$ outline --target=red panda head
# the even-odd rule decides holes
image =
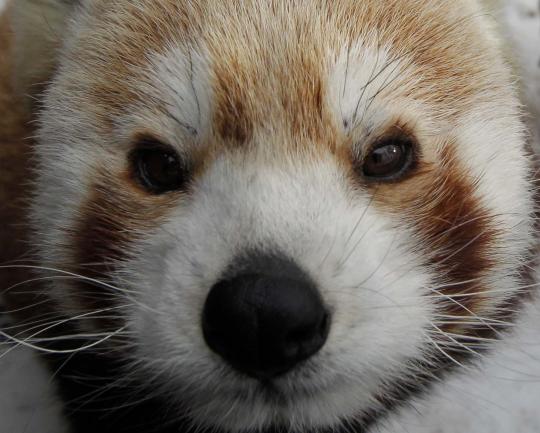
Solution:
[[[41,103],[37,151],[39,166],[32,216],[40,266],[79,277],[54,280],[47,294],[81,330],[110,333],[108,343],[142,379],[152,374],[152,383],[198,427],[235,432],[288,428],[301,432],[366,422],[477,351],[480,342],[497,337],[527,288],[522,275],[533,244],[533,182],[518,101],[491,27],[475,2],[430,0],[354,1],[248,1],[86,0],[68,8],[69,30],[63,30],[60,54]]]

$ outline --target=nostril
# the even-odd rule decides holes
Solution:
[[[296,344],[301,343],[301,342],[310,340],[314,335],[313,329],[305,328],[301,329],[295,330],[289,333],[286,338],[286,342],[290,344]]]
[[[329,331],[330,319],[329,313],[325,313],[319,327],[318,331],[320,336],[326,337]]]
[[[304,329],[295,330],[291,332],[284,338],[283,343],[282,350],[282,354],[285,359],[293,359],[297,358],[299,359],[304,357],[303,355],[305,342],[312,340],[313,336],[313,330],[308,329],[304,328]]]
[[[321,318],[310,326],[308,325],[293,330],[288,333],[284,340],[283,349],[286,357],[291,357],[308,358],[318,351],[326,339],[329,331],[330,317],[328,313],[324,313]]]

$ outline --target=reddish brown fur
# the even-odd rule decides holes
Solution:
[[[71,266],[74,272],[89,278],[93,278],[107,284],[113,284],[109,277],[114,272],[121,261],[130,257],[130,245],[153,230],[181,200],[182,193],[158,195],[147,194],[134,180],[131,173],[117,174],[98,172],[89,196],[79,212],[79,220],[71,235],[73,262]],[[77,289],[70,293],[82,312],[108,307],[118,301],[119,295],[115,290],[99,284],[86,281],[77,281]]]
[[[453,143],[447,143],[443,148],[439,163],[420,163],[414,175],[401,183],[373,186],[374,202],[385,211],[403,218],[404,223],[418,236],[420,245],[429,245],[429,252],[422,247],[422,254],[426,256],[428,265],[435,268],[440,276],[436,284],[442,286],[436,291],[442,295],[440,302],[446,314],[460,316],[471,316],[480,313],[484,299],[488,296],[489,284],[485,278],[496,263],[493,258],[498,244],[498,229],[492,225],[493,217],[476,196],[475,180],[471,178],[463,164],[458,158]],[[454,295],[461,295],[451,299]]]

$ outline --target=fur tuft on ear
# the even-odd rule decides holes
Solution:
[[[56,66],[58,55],[58,50],[66,30],[68,17],[77,0],[14,0],[9,7],[11,25],[15,35],[13,48],[14,64],[13,85],[16,92],[23,95],[32,97],[39,93],[50,78]]]

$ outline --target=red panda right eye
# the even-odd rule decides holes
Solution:
[[[411,171],[415,163],[415,147],[414,143],[411,139],[399,137],[392,137],[383,140],[368,153],[363,160],[360,168],[360,172],[363,177],[369,181],[382,182],[393,182],[398,181]]]

